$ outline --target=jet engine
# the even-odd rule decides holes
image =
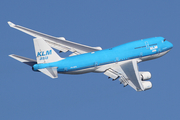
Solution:
[[[151,78],[151,73],[149,72],[139,72],[141,80],[143,81],[148,80]]]
[[[144,90],[147,90],[152,88],[152,83],[149,81],[142,81],[142,83]]]

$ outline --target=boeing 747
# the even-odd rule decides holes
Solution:
[[[73,42],[67,40],[63,37],[55,37],[38,32],[15,24],[11,22],[7,22],[11,27],[26,33],[34,37],[33,41],[34,41],[36,60],[31,59],[16,55],[13,54],[9,56],[32,67],[33,71],[38,71],[43,73],[52,78],[58,78],[58,73],[65,74],[80,74],[92,72],[103,73],[110,78],[114,80],[119,79],[120,83],[121,83],[125,86],[129,85],[130,86],[137,91],[144,91],[152,88],[152,82],[148,81],[151,77],[151,73],[147,71],[139,71],[137,64],[141,62],[158,58],[164,55],[170,51],[173,47],[172,43],[171,43],[162,37],[156,37],[138,40],[121,45],[108,49],[104,49],[103,51],[101,47],[92,47]],[[65,52],[69,51],[73,53],[69,57],[63,58],[58,55],[52,48],[59,50],[61,52]]]

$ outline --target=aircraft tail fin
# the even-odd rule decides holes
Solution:
[[[32,40],[34,41],[35,52],[37,61],[38,64],[42,63],[46,63],[55,62],[63,59],[65,58],[61,58],[48,44],[42,39],[44,38],[36,38]]]
[[[13,54],[9,55],[9,56],[19,61],[28,65],[32,67],[34,64],[37,64],[37,61],[32,59],[20,56]]]
[[[57,67],[50,67],[52,68],[48,68],[38,69],[39,71],[52,78],[58,78]]]

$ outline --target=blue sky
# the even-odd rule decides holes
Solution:
[[[0,49],[1,53],[0,106],[0,119],[3,120],[41,120],[39,119],[48,120],[101,120],[99,119],[108,120],[118,119],[127,120],[133,119],[144,120],[152,120],[161,119],[165,120],[174,119],[180,119],[179,109],[180,105],[180,98],[179,94],[180,90],[180,82],[178,77],[180,64],[179,63],[179,51],[180,17],[180,4],[179,0],[125,0],[120,1],[116,0],[91,0],[87,1],[79,0],[74,1],[70,0],[63,0],[59,1],[54,0],[20,1],[6,0],[0,2],[0,26],[1,45]],[[8,56],[10,54],[15,54],[35,59],[33,41],[33,37],[23,33],[8,26],[7,21],[11,21],[17,24],[48,34],[58,37],[64,37],[68,40],[91,46],[100,46],[105,49],[136,40],[152,37],[160,36],[164,37],[175,46],[168,54],[160,58],[138,64],[140,71],[150,71],[152,75],[151,81],[153,84],[153,89],[143,92],[137,92],[128,86],[124,88],[118,81],[112,81],[101,73],[91,73],[80,75],[67,75],[59,74],[59,79],[52,79],[43,74],[37,72],[33,72],[29,66],[24,65]],[[64,56],[61,52],[59,56]]]

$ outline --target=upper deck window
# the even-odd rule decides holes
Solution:
[[[133,48],[136,49],[147,47],[145,46],[141,46],[139,47]]]
[[[156,44],[158,43],[149,45],[150,46],[158,45]]]

